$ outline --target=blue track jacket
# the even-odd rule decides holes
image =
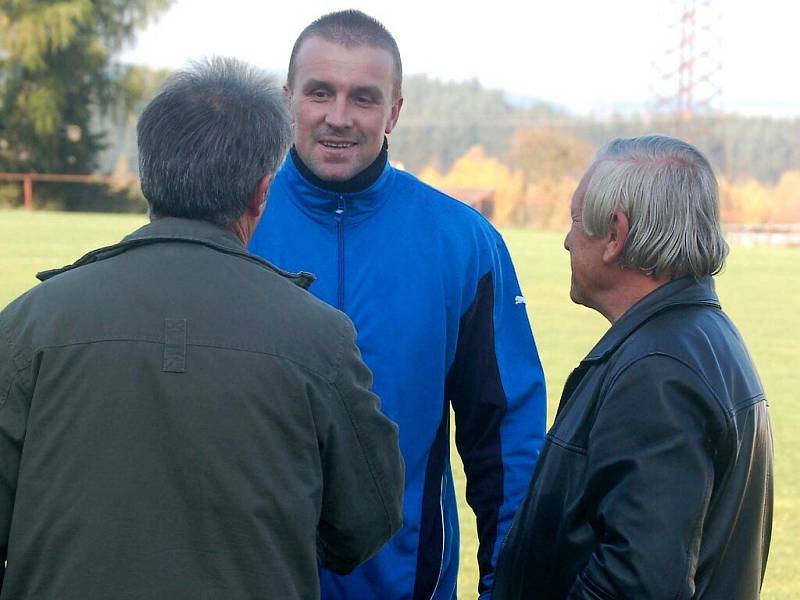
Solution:
[[[406,464],[404,527],[378,555],[345,577],[322,570],[322,598],[346,600],[455,599],[459,543],[458,517],[449,457],[450,405],[455,415],[456,444],[466,469],[468,502],[476,514],[479,539],[480,593],[488,599],[500,545],[517,507],[525,493],[544,437],[546,401],[543,375],[514,269],[502,238],[480,213],[387,164],[379,178],[365,191],[340,195],[314,186],[298,170],[290,156],[275,177],[263,217],[250,244],[251,251],[290,271],[312,271],[318,278],[309,291],[347,314],[357,327],[359,348],[374,377],[373,390],[381,397],[383,412],[399,425],[401,450]]]

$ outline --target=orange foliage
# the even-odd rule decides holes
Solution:
[[[800,223],[800,171],[794,170],[783,173],[775,189],[776,202],[778,209],[777,217],[780,223]]]
[[[547,179],[540,179],[527,185],[525,196],[517,211],[525,214],[518,217],[517,221],[523,224],[529,224],[539,228],[547,229],[564,230],[569,227],[570,220],[570,199],[579,182],[579,177],[565,175],[559,178]]]
[[[557,160],[547,161],[549,165],[532,177],[521,167],[516,169],[487,154],[482,146],[474,146],[455,162],[450,170],[443,174],[429,166],[420,173],[420,178],[437,188],[486,190],[494,192],[494,205],[493,222],[499,226],[514,224],[549,229],[565,229],[569,222],[569,200],[578,183],[581,172],[578,168],[579,161],[585,160],[591,149],[565,137],[569,142],[561,145],[569,151],[556,153],[562,162],[556,167]],[[800,222],[800,171],[786,171],[776,185],[768,185],[752,179],[734,183],[720,177],[721,218],[724,223],[741,224],[772,224]],[[527,142],[530,151],[540,139],[552,139],[552,130],[545,135],[529,131],[516,139],[516,151],[520,152]]]
[[[800,171],[786,171],[776,185],[770,186],[751,179],[735,183],[720,178],[721,217],[723,222],[741,224],[762,224],[795,223],[800,222]]]
[[[474,146],[455,162],[449,172],[443,175],[431,167],[426,167],[419,175],[420,179],[437,188],[472,188],[494,190],[494,206],[493,221],[498,225],[504,225],[511,222],[511,216],[523,193],[523,176],[521,171],[513,171],[497,159],[488,155],[482,146]]]
[[[537,126],[518,130],[514,136],[510,158],[512,165],[523,170],[527,182],[560,181],[566,177],[579,178],[591,162],[596,149],[588,142],[566,131],[551,126]]]

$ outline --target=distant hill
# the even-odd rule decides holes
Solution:
[[[648,121],[638,114],[613,115],[602,119],[577,116],[554,104],[534,99],[509,98],[500,90],[486,89],[476,80],[461,82],[443,81],[422,75],[413,75],[405,79],[403,86],[404,104],[398,126],[390,136],[391,158],[413,172],[419,172],[428,165],[444,172],[472,146],[481,145],[488,154],[509,163],[512,139],[519,129],[545,126],[558,129],[584,140],[597,147],[616,137],[656,132],[676,134],[675,124],[668,121]],[[729,115],[720,120],[695,123],[689,139],[707,154],[717,170],[733,179],[754,178],[767,183],[775,183],[786,170],[800,169],[800,119],[778,119]],[[143,104],[135,107],[121,124],[108,117],[96,120],[98,129],[105,129],[107,147],[100,159],[100,171],[108,173],[126,168],[137,173],[135,123]]]

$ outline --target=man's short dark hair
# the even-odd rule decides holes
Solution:
[[[287,77],[287,87],[292,88],[296,72],[296,59],[303,42],[312,37],[318,37],[330,42],[349,48],[360,46],[372,46],[381,48],[387,51],[392,55],[394,66],[393,100],[399,99],[402,94],[402,62],[397,44],[390,32],[376,19],[360,11],[351,9],[329,13],[315,20],[302,31],[294,44],[290,58]]]
[[[154,214],[203,220],[227,227],[241,217],[261,178],[276,171],[284,158],[291,139],[291,130],[284,98],[271,78],[240,61],[228,58],[214,58],[195,63],[188,69],[174,73],[142,113],[137,126],[141,188]]]

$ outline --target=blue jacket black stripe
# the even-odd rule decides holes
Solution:
[[[406,463],[404,527],[379,554],[345,578],[322,572],[323,598],[455,599],[458,559],[458,516],[449,459],[450,406],[455,414],[456,443],[467,474],[467,500],[476,514],[479,537],[480,592],[489,594],[498,550],[515,510],[524,495],[543,440],[546,404],[543,374],[514,269],[502,238],[481,214],[387,164],[379,178],[363,192],[337,194],[314,186],[299,172],[292,159],[287,159],[274,181],[263,217],[249,248],[287,270],[313,272],[317,278],[310,292],[347,313],[355,325],[363,358],[374,374],[373,390],[381,397],[383,411],[399,425],[401,449]]]

